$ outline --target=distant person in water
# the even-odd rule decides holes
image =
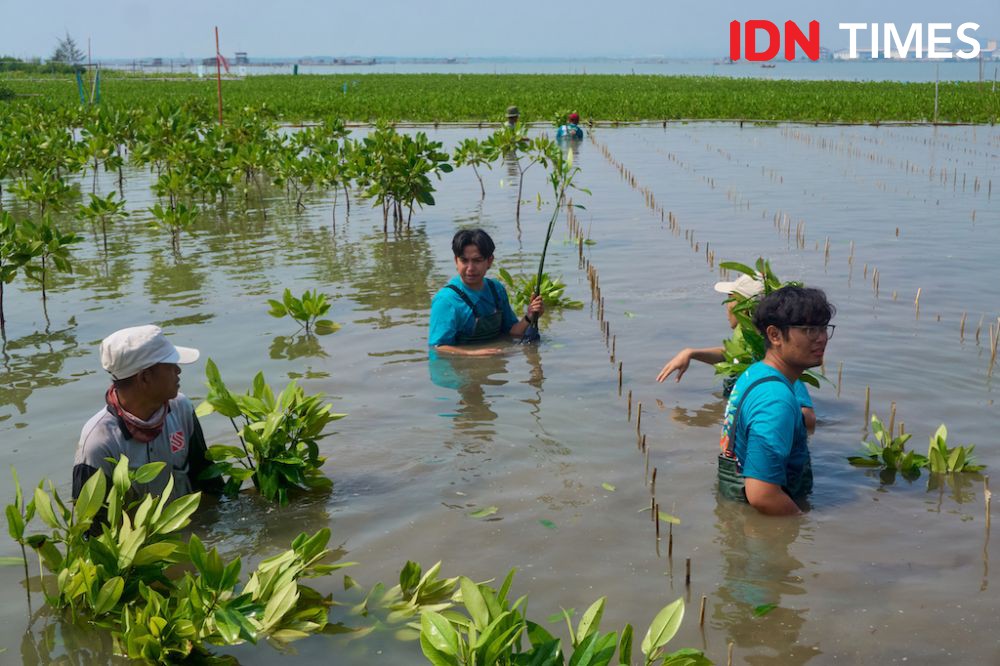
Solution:
[[[671,374],[676,373],[675,381],[679,382],[687,370],[691,361],[695,360],[711,365],[724,361],[724,347],[719,346],[703,348],[684,348],[666,363],[657,377],[657,382],[663,383]],[[759,298],[764,290],[763,280],[760,276],[754,277],[745,274],[733,281],[721,281],[715,284],[714,288],[716,292],[727,294],[730,299],[737,295],[746,298]],[[804,383],[797,379],[794,383],[794,390],[801,407],[802,416],[808,432],[812,434],[815,430],[816,418],[811,397]],[[735,300],[728,300],[725,304],[728,319],[731,329],[736,329],[738,323],[732,311],[736,304]],[[736,378],[725,377],[723,396],[728,398]]]
[[[578,140],[583,139],[584,133],[582,129],[579,125],[579,115],[574,112],[568,115],[566,123],[562,125],[557,129],[556,136],[556,140]]]
[[[517,106],[511,106],[507,108],[506,115],[506,120],[505,127],[512,128],[517,125],[519,118],[519,110]]]
[[[529,317],[535,318],[545,312],[541,296],[535,296],[528,307],[525,317],[518,319],[510,305],[507,293],[503,285],[485,275],[493,264],[495,245],[489,235],[481,229],[460,230],[453,238],[452,246],[457,273],[432,299],[428,344],[439,353],[473,356],[485,356],[503,353],[501,348],[493,347],[468,347],[494,341],[504,336],[522,336],[529,327]]]
[[[764,359],[751,365],[737,380],[727,405],[720,441],[719,470],[719,490],[722,497],[747,502],[764,515],[795,515],[801,513],[798,504],[811,492],[813,480],[806,430],[792,384],[808,369],[822,364],[826,347],[834,329],[829,323],[836,311],[821,290],[787,285],[765,296],[754,311],[754,325],[764,338],[766,350]]]

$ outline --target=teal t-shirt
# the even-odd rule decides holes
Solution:
[[[446,287],[438,291],[432,299],[428,340],[430,346],[445,345],[455,345],[459,334],[470,335],[474,332],[476,315],[453,289]],[[478,292],[469,288],[462,281],[460,276],[456,275],[447,283],[457,287],[470,299],[479,315],[489,315],[499,310],[502,314],[501,332],[506,333],[517,323],[518,319],[511,308],[506,290],[500,282],[485,277],[483,287]],[[485,280],[494,284],[500,303],[495,303],[491,291]]]
[[[749,367],[738,379],[728,402],[722,432],[722,445],[726,447],[732,438],[733,451],[745,477],[788,487],[791,479],[797,479],[810,462],[806,430],[802,419],[800,398],[792,384],[777,370],[761,361]],[[733,419],[745,389],[759,379],[767,376],[777,376],[778,380],[759,384],[747,395],[746,402],[740,408],[739,428],[734,429]]]

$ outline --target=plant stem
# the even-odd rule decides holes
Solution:
[[[242,436],[241,432],[234,419],[230,417],[230,420],[237,434],[239,440],[248,460],[250,469],[255,469],[252,458],[247,448],[244,440]]]

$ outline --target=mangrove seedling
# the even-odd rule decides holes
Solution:
[[[985,465],[976,464],[973,454],[975,445],[949,447],[947,443],[948,432],[945,425],[941,424],[930,440],[927,458],[929,468],[932,473],[977,472],[985,469]]]
[[[6,211],[0,211],[0,331],[5,327],[4,301],[4,286],[12,282],[23,265],[30,259],[30,255],[23,240],[13,217]]]
[[[199,216],[197,207],[179,203],[165,208],[158,203],[148,209],[153,215],[154,219],[149,226],[167,229],[171,235],[172,247],[175,251],[179,250],[180,236],[181,231],[190,230]]]
[[[481,198],[485,198],[485,189],[483,179],[477,168],[484,166],[490,168],[491,161],[489,156],[487,147],[485,143],[472,138],[468,138],[460,142],[456,148],[453,155],[453,160],[456,167],[460,167],[466,165],[471,166],[481,188]]]
[[[861,455],[847,457],[848,461],[855,466],[880,468],[888,472],[900,471],[904,478],[912,480],[919,477],[921,468],[927,465],[927,458],[914,452],[905,450],[905,443],[913,436],[908,433],[893,437],[892,433],[888,432],[880,419],[873,413],[871,420],[871,430],[876,442],[862,441],[864,449]]]
[[[147,494],[133,502],[133,484],[147,482],[161,473],[164,463],[150,463],[130,471],[128,458],[122,455],[109,478],[99,470],[84,485],[74,505],[66,506],[52,483],[40,483],[26,507],[15,477],[16,501],[6,509],[9,531],[16,541],[35,550],[39,559],[40,587],[48,605],[110,632],[117,652],[135,661],[168,663],[211,656],[209,645],[230,645],[267,638],[280,644],[323,630],[331,600],[299,582],[303,578],[322,576],[351,563],[328,565],[321,562],[328,556],[329,529],[324,529],[313,535],[299,534],[288,551],[263,561],[238,591],[242,560],[223,561],[216,549],[207,552],[197,535],[183,543],[177,534],[187,526],[200,501],[200,493],[189,494],[167,503],[174,483],[171,476],[161,497]],[[25,528],[36,515],[46,524],[48,532],[26,535]]]
[[[271,308],[268,313],[273,317],[278,318],[290,316],[304,328],[307,334],[314,332],[319,335],[329,334],[339,330],[340,325],[328,319],[319,319],[330,310],[331,304],[327,301],[328,295],[320,293],[316,290],[304,292],[301,298],[295,298],[287,287],[283,293],[282,300],[268,299]]]
[[[580,169],[573,165],[573,152],[571,148],[565,156],[557,146],[551,153],[552,169],[549,175],[549,179],[555,196],[555,205],[548,224],[544,243],[539,263],[533,295],[541,295],[544,272],[544,265],[548,248],[554,229],[555,222],[566,198],[566,191],[571,188],[590,194],[588,189],[577,187],[573,182]],[[522,336],[522,341],[529,341],[538,337],[537,316]],[[583,205],[573,204],[577,208],[583,209]],[[556,146],[549,141],[549,146]]]
[[[441,613],[429,608],[422,610],[419,626],[421,648],[428,661],[436,666],[463,666],[477,664],[512,666],[523,664],[562,666],[567,663],[560,640],[526,616],[527,597],[523,596],[512,602],[508,598],[515,571],[511,569],[498,590],[486,584],[477,584],[465,576],[459,578],[460,594],[453,598],[464,610],[465,614],[450,610]],[[569,611],[564,611],[572,648],[568,663],[572,665],[607,666],[618,652],[618,664],[632,664],[632,625],[626,625],[622,632],[601,633],[600,626],[606,600],[602,597],[591,605],[574,628]],[[710,666],[711,662],[698,650],[684,649],[668,654],[663,649],[676,633],[683,617],[684,599],[679,599],[660,611],[651,624],[641,644],[646,666],[661,664],[673,666]]]
[[[351,608],[352,614],[374,619],[387,627],[394,628],[407,623],[413,623],[419,614],[426,610],[442,612],[452,607],[454,595],[460,578],[438,578],[442,562],[437,563],[426,572],[422,572],[421,566],[417,562],[408,561],[399,574],[399,584],[387,590],[382,583],[376,583],[365,595],[363,600]],[[345,588],[360,587],[358,583],[345,575]],[[400,627],[397,632],[409,636],[409,631]]]
[[[128,212],[125,209],[126,202],[122,200],[116,200],[116,194],[113,190],[105,197],[101,197],[93,193],[89,195],[90,201],[88,205],[78,204],[77,219],[87,220],[92,224],[100,223],[103,239],[103,247],[106,255],[108,250],[107,237],[107,224],[128,216]]]
[[[738,377],[752,364],[764,358],[765,352],[764,338],[753,323],[753,314],[759,300],[734,293],[725,302],[734,302],[732,313],[737,322],[731,337],[723,341],[723,352],[724,360],[714,365],[716,374],[726,377]],[[732,270],[762,281],[764,286],[763,297],[785,286],[794,285],[799,286],[803,283],[794,281],[782,282],[772,270],[769,261],[758,257],[754,268],[738,262],[720,262],[720,269]],[[801,381],[817,388],[824,377],[815,371],[810,370],[801,376]]]
[[[208,447],[207,457],[214,462],[202,474],[202,478],[226,477],[225,493],[236,494],[245,480],[250,479],[259,492],[267,499],[285,505],[289,498],[289,491],[313,489],[320,490],[329,489],[333,484],[319,469],[326,460],[319,453],[318,442],[328,424],[347,415],[331,412],[332,405],[323,403],[324,394],[308,395],[293,381],[277,397],[260,372],[254,377],[251,389],[245,394],[232,394],[223,381],[215,363],[210,358],[206,364],[208,395],[195,412],[201,417],[217,412],[231,420],[242,447],[215,445]]]
[[[83,238],[73,233],[62,234],[52,221],[50,215],[46,214],[38,224],[26,219],[21,224],[21,235],[24,241],[24,257],[28,258],[25,267],[26,276],[40,284],[42,292],[43,308],[47,299],[46,278],[51,265],[58,271],[72,273],[70,246],[83,240]],[[30,261],[35,259],[39,260],[38,266]]]
[[[512,308],[516,311],[524,310],[528,305],[536,291],[542,296],[546,308],[562,308],[579,309],[583,307],[583,303],[563,296],[566,286],[559,278],[551,278],[548,273],[543,273],[540,286],[536,285],[536,276],[525,274],[513,275],[503,268],[499,268],[497,273],[507,289]]]

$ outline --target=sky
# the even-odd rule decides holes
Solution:
[[[1000,39],[1000,0],[861,0],[823,1],[758,0],[686,3],[664,0],[638,0],[513,3],[490,3],[479,0],[363,0],[359,2],[290,0],[263,3],[258,0],[159,0],[152,2],[121,0],[0,2],[0,55],[47,58],[67,31],[85,51],[89,37],[94,58],[206,57],[214,54],[214,25],[219,27],[223,55],[246,50],[251,57],[353,56],[525,58],[540,57],[720,57],[728,53],[730,20],[767,19],[779,24],[791,19],[804,28],[811,19],[820,21],[822,46],[837,50],[848,46],[848,33],[837,28],[840,22],[893,22],[904,36],[911,23],[979,23],[982,27],[973,34],[985,47],[988,39]],[[952,30],[954,48],[964,48]]]

